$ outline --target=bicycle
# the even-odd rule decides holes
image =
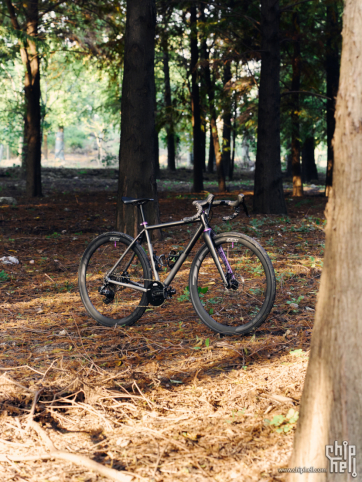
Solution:
[[[272,309],[276,292],[276,282],[273,266],[265,250],[253,239],[243,234],[235,232],[215,234],[209,224],[212,207],[220,206],[230,206],[234,208],[234,214],[222,218],[225,221],[234,219],[240,212],[241,205],[248,216],[244,195],[240,193],[236,201],[224,200],[214,200],[214,195],[210,194],[207,199],[194,201],[197,211],[195,215],[181,220],[149,226],[144,215],[143,204],[154,200],[146,198],[135,199],[126,197],[121,198],[124,204],[139,207],[142,219],[142,230],[135,239],[125,233],[113,232],[101,234],[90,243],[82,256],[79,268],[79,288],[82,301],[89,315],[102,325],[109,326],[131,326],[142,316],[148,305],[159,306],[167,299],[172,298],[176,292],[172,287],[171,283],[192,249],[202,234],[205,242],[194,257],[189,274],[189,295],[194,308],[200,319],[213,331],[229,335],[250,333],[263,323]],[[171,252],[167,258],[163,255],[159,257],[154,254],[150,236],[150,230],[167,228],[197,222],[201,223],[184,250],[180,252]],[[158,273],[167,261],[170,271],[162,284]],[[147,243],[149,259],[141,244],[145,239]]]

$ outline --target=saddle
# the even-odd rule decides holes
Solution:
[[[135,204],[139,206],[140,205],[146,204],[149,201],[154,201],[154,199],[148,198],[139,198],[139,199],[128,197],[122,197],[121,199],[124,204]]]

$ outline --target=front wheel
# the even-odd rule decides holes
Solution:
[[[271,261],[264,249],[253,239],[240,233],[231,232],[217,235],[213,239],[219,259],[226,277],[229,281],[229,290],[225,287],[208,247],[204,245],[196,255],[191,266],[189,283],[191,300],[195,310],[202,321],[215,332],[226,334],[235,334],[244,335],[254,330],[264,322],[272,308],[276,293],[276,283],[274,271]]]

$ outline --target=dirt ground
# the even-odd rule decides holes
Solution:
[[[264,324],[251,336],[222,338],[202,324],[183,295],[193,254],[199,249],[199,242],[173,284],[178,294],[160,307],[151,307],[134,327],[110,329],[99,325],[87,315],[78,295],[77,274],[79,260],[86,246],[95,235],[114,228],[116,193],[116,172],[108,171],[102,178],[96,170],[85,174],[75,170],[48,171],[44,173],[44,198],[29,201],[22,195],[23,181],[18,179],[16,170],[0,171],[1,196],[15,196],[17,205],[0,205],[0,257],[13,256],[19,259],[20,265],[0,265],[1,338],[0,343],[0,472],[2,481],[60,482],[122,480],[165,481],[283,481],[285,476],[277,470],[288,466],[308,357],[316,297],[323,263],[325,198],[320,194],[322,186],[309,186],[304,198],[292,198],[286,183],[288,216],[239,216],[228,225],[222,222],[223,209],[214,210],[212,225],[223,231],[240,231],[258,240],[267,251],[274,265],[277,281],[277,297],[273,310]],[[186,171],[174,179],[160,179],[160,200],[161,222],[194,214],[192,199],[207,197],[190,193],[190,173]],[[155,246],[158,254],[186,245],[194,229],[187,226],[168,231],[163,241]],[[245,191],[248,207],[252,206],[251,179],[246,176],[231,184],[231,192],[219,198],[235,198],[236,192]],[[102,467],[113,470],[102,474]]]

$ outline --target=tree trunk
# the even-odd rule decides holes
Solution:
[[[231,160],[231,101],[230,96],[228,91],[226,91],[224,102],[223,120],[222,159],[225,174],[230,180]],[[224,88],[231,79],[232,78],[231,73],[230,63],[228,62],[224,67],[224,77],[223,81],[224,85]]]
[[[122,196],[154,198],[155,202],[149,202],[145,207],[146,216],[149,224],[159,223],[159,213],[155,175],[155,144],[154,81],[154,45],[156,10],[155,0],[127,0],[127,13],[125,39],[124,72],[122,88],[121,113],[121,137],[119,161],[119,176],[116,225],[118,230],[134,236],[138,233],[141,220],[137,209],[123,204],[121,200]]]
[[[298,197],[303,196],[303,191],[302,176],[300,158],[300,132],[299,117],[300,111],[299,98],[299,94],[292,94],[291,109],[292,144],[291,148],[292,152],[292,166],[293,188],[293,195]],[[292,69],[292,84],[291,88],[292,92],[299,92],[300,88],[301,68],[300,30],[300,21],[298,12],[294,12],[292,16],[293,30],[293,46]]]
[[[41,113],[40,102],[41,98],[40,83],[40,60],[38,56],[37,47],[34,41],[30,40],[31,37],[38,37],[38,25],[39,19],[38,0],[29,0],[25,5],[26,28],[26,32],[28,36],[27,42],[27,46],[21,43],[20,53],[25,69],[24,91],[25,99],[25,114],[24,137],[23,155],[26,168],[26,195],[32,197],[42,196],[41,177]],[[16,12],[11,1],[7,0],[7,4],[13,28],[17,30],[21,30],[16,16]]]
[[[49,134],[45,133],[43,135],[43,153],[44,159],[48,160],[48,135]]]
[[[226,192],[226,186],[225,177],[219,141],[215,111],[214,115],[211,119],[211,129],[214,151],[215,155],[216,167],[218,178],[218,188],[219,192]]]
[[[208,172],[213,174],[214,170],[215,154],[214,149],[212,132],[211,123],[210,124],[209,134],[210,136],[209,152],[208,163]]]
[[[224,172],[217,128],[217,118],[214,97],[215,87],[211,78],[209,59],[209,50],[208,50],[205,41],[203,56],[205,60],[205,65],[203,73],[204,74],[205,84],[209,101],[210,128],[211,142],[212,140],[218,180],[218,188],[219,192],[225,192],[226,190],[225,174]],[[200,5],[200,17],[202,22],[205,22],[205,14],[204,10],[205,6],[202,2]],[[213,172],[213,157],[211,163],[211,149],[210,147],[209,156],[208,172]]]
[[[314,153],[315,149],[315,143],[314,136],[310,136],[305,139],[302,151],[302,182],[309,182],[312,180],[318,180],[318,174],[317,167],[315,161],[315,157]]]
[[[339,80],[340,54],[340,41],[341,43],[340,27],[338,19],[338,7],[336,2],[330,1],[327,6],[326,19],[326,80],[327,90],[326,94],[328,98],[327,101],[327,114],[326,118],[327,124],[327,160],[326,183],[326,196],[329,196],[333,181],[333,169],[334,157],[332,141],[335,129],[335,103],[338,91]]]
[[[235,110],[234,124],[232,129],[233,139],[233,144],[231,160],[230,170],[229,177],[231,181],[233,178],[234,169],[235,165],[236,143],[237,136],[236,123],[236,112]]]
[[[40,83],[40,61],[38,56],[37,47],[34,41],[30,40],[31,37],[38,37],[38,27],[39,17],[38,0],[30,0],[23,5],[26,21],[26,32],[28,36],[25,45],[24,41],[20,41],[20,52],[22,61],[25,68],[24,90],[25,106],[24,139],[22,158],[25,161],[22,164],[22,172],[26,179],[26,194],[31,197],[42,196],[41,179],[41,113],[40,102],[41,98]],[[15,30],[22,31],[18,22],[17,13],[11,0],[6,0],[6,4],[8,9],[12,26]]]
[[[283,189],[280,154],[280,90],[279,86],[280,64],[279,19],[280,13],[278,0],[261,0],[261,26],[262,44],[258,115],[258,134],[253,207],[256,213],[275,214],[281,214],[287,212]]]
[[[167,153],[168,151],[167,163],[168,169],[172,171],[176,171],[175,156],[175,140],[173,120],[172,103],[171,92],[170,79],[169,62],[168,39],[167,37],[168,33],[164,32],[162,40],[163,56],[163,61],[165,84],[165,96],[166,118]]]
[[[197,25],[197,10],[196,5],[190,8],[191,14],[191,62],[190,66],[191,74],[192,108],[193,128],[193,157],[194,161],[193,172],[193,188],[194,192],[199,192],[203,191],[203,177],[202,154],[201,118],[200,99],[197,68],[198,58],[198,48]]]
[[[218,179],[218,186],[219,192],[226,192],[226,187],[225,176],[223,166],[221,153],[218,134],[217,124],[216,111],[214,103],[214,86],[211,79],[210,67],[208,63],[205,69],[205,78],[207,86],[208,91],[210,114],[210,130],[211,138],[213,145],[214,154],[216,163],[216,167]]]
[[[326,468],[328,472],[323,474],[309,473],[291,475],[289,481],[294,482],[307,482],[360,480],[362,472],[362,459],[360,455],[362,444],[362,381],[361,377],[362,351],[360,345],[362,330],[362,300],[361,296],[362,282],[362,258],[358,255],[362,250],[362,217],[360,180],[362,176],[362,132],[360,128],[362,115],[362,103],[356,101],[356,96],[361,92],[362,66],[362,38],[361,34],[362,12],[360,0],[347,0],[344,5],[343,26],[343,39],[340,83],[336,106],[336,128],[334,138],[335,174],[327,208],[326,242],[324,264],[316,311],[309,362],[301,404],[300,418],[294,440],[294,449],[290,466]],[[348,451],[354,446],[357,452],[356,463],[357,478],[349,472],[349,461],[344,449],[341,462],[347,461],[344,473],[331,473],[326,454],[326,446],[336,443]],[[337,457],[333,447],[327,451],[329,456]],[[337,469],[343,468],[337,459]],[[343,447],[344,440],[348,446]]]

